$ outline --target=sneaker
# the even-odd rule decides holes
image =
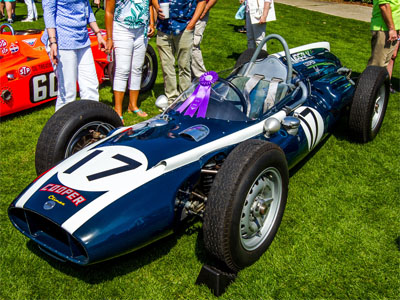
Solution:
[[[6,21],[10,24],[12,24],[14,22],[13,19],[9,19]]]
[[[240,33],[246,33],[246,27],[244,26],[238,29],[239,34]]]
[[[24,18],[26,19],[21,20],[21,22],[32,22],[35,20],[28,18]]]

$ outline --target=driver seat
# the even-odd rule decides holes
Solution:
[[[267,111],[287,95],[288,85],[285,83],[288,72],[287,66],[279,59],[273,56],[269,56],[265,59],[256,61],[246,73],[242,76],[235,77],[232,81],[242,92],[248,105],[247,117],[251,118],[256,118]],[[243,66],[242,70],[246,70],[248,63]]]

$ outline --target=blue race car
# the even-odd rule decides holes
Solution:
[[[57,111],[47,123],[38,141],[36,152],[36,169],[39,176],[10,205],[8,212],[11,221],[18,230],[37,243],[43,251],[58,259],[85,265],[105,260],[132,251],[169,234],[185,219],[197,216],[203,220],[204,243],[209,252],[223,262],[233,271],[237,271],[253,263],[263,254],[274,239],[283,215],[288,194],[289,170],[310,153],[328,134],[343,115],[348,113],[349,131],[358,142],[372,141],[380,129],[388,101],[389,92],[388,75],[384,68],[368,67],[359,77],[356,85],[350,77],[350,70],[342,66],[338,58],[329,51],[329,43],[316,43],[289,50],[286,41],[278,35],[268,35],[256,50],[246,50],[239,58],[234,69],[226,76],[210,71],[197,80],[159,115],[149,120],[127,127],[122,127],[121,120],[109,106],[95,101],[76,101]],[[270,55],[261,50],[262,45],[272,39],[279,41],[284,48],[283,52]],[[157,100],[159,107],[167,104],[162,97]]]

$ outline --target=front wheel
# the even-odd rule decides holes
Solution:
[[[390,90],[389,76],[385,67],[368,66],[360,76],[354,94],[349,117],[349,128],[353,138],[358,142],[365,143],[374,139],[379,131],[384,118],[388,102]]]
[[[203,227],[205,247],[231,269],[237,271],[254,263],[266,250],[272,242],[276,234],[282,219],[287,198],[289,177],[286,159],[282,150],[274,144],[259,140],[249,140],[239,145],[230,153],[216,177],[210,192],[205,210]]]
[[[36,173],[39,175],[51,168],[59,162],[91,144],[103,138],[112,130],[123,125],[119,116],[112,108],[105,104],[97,101],[87,100],[80,100],[69,103],[57,111],[48,121],[42,131],[37,144],[35,158]]]

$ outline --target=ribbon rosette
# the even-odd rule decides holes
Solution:
[[[211,91],[211,85],[218,80],[218,75],[215,71],[210,71],[205,73],[200,77],[199,82],[200,83],[196,88],[192,94],[177,110],[177,111],[182,113],[188,106],[188,108],[184,114],[193,117],[198,109],[197,115],[198,119],[200,117],[205,118]]]

